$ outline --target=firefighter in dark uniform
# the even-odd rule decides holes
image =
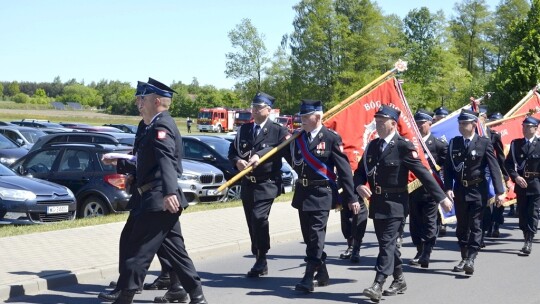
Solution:
[[[299,175],[291,205],[298,210],[303,239],[306,245],[306,268],[305,275],[295,288],[299,291],[310,292],[314,290],[315,285],[320,286],[328,285],[329,277],[325,262],[326,256],[324,245],[326,233],[326,228],[330,210],[336,208],[338,204],[350,208],[354,214],[359,213],[360,208],[353,190],[352,171],[347,157],[343,152],[342,139],[335,131],[328,129],[322,124],[323,110],[321,101],[313,100],[302,100],[300,110],[302,129],[296,131],[302,133],[290,144],[290,153],[286,159],[292,162],[293,168]],[[338,177],[343,190],[340,200],[336,183]]]
[[[147,127],[141,136],[136,153],[137,158],[136,173],[136,186],[141,198],[140,213],[136,218],[128,238],[128,244],[125,266],[119,277],[118,286],[121,290],[120,296],[114,303],[120,304],[132,303],[135,291],[143,282],[153,257],[161,248],[161,252],[178,276],[180,281],[190,296],[190,304],[201,303],[207,303],[202,291],[201,281],[185,248],[179,221],[179,217],[183,209],[189,206],[181,190],[178,186],[177,179],[182,173],[181,158],[183,154],[181,136],[173,119],[168,112],[174,91],[162,83],[150,78],[149,83],[139,82],[138,88],[137,105]]]
[[[257,256],[255,264],[247,274],[248,277],[257,277],[267,274],[268,270],[266,256],[270,246],[269,223],[268,219],[274,199],[281,194],[282,183],[281,179],[282,153],[277,153],[264,163],[258,165],[259,158],[288,138],[289,134],[287,129],[269,118],[275,99],[269,95],[261,92],[256,94],[251,105],[254,122],[243,124],[239,129],[236,136],[229,149],[228,157],[232,164],[240,171],[253,164],[254,170],[242,179],[241,197],[251,242],[252,253]]]
[[[409,198],[410,232],[413,243],[417,247],[417,252],[415,256],[410,262],[411,265],[419,265],[424,268],[429,267],[430,256],[437,237],[438,203],[428,192],[423,186],[411,192]],[[423,140],[430,153],[432,158],[426,157],[429,163],[432,171],[437,174],[444,165],[447,151],[447,143],[437,138],[431,134],[430,129],[433,118],[433,114],[423,109],[420,109],[415,113],[414,118]]]
[[[396,245],[399,228],[407,212],[408,206],[408,174],[412,171],[437,202],[441,202],[443,209],[448,210],[452,209],[452,203],[446,196],[431,174],[420,161],[419,156],[413,144],[400,136],[397,132],[397,123],[399,119],[400,111],[383,104],[375,114],[376,127],[379,138],[373,140],[368,144],[357,169],[354,174],[354,181],[357,193],[363,198],[370,199],[369,208],[369,217],[373,219],[375,231],[379,245],[379,252],[375,268],[376,274],[374,282],[371,287],[365,289],[362,293],[373,301],[379,301],[382,295],[391,296],[404,292],[407,288],[404,278],[400,251]],[[388,289],[382,292],[383,285],[386,278],[392,274],[394,279]]]
[[[525,242],[521,250],[522,254],[527,256],[531,253],[533,240],[538,228],[540,205],[540,140],[537,134],[538,126],[540,121],[533,117],[527,117],[523,122],[522,130],[524,138],[514,139],[511,144],[510,149],[505,161],[505,165],[511,178],[516,184],[514,190],[517,197],[517,207],[519,218],[519,227],[523,232]]]
[[[443,119],[447,116],[449,115],[449,113],[448,109],[443,106],[442,106],[440,107],[439,107],[434,110],[433,123],[435,123]]]
[[[497,205],[501,205],[504,198],[505,189],[502,180],[501,172],[495,156],[493,146],[490,139],[486,137],[481,137],[475,133],[479,113],[469,110],[462,110],[458,117],[459,131],[462,135],[454,137],[449,143],[448,153],[444,168],[444,186],[448,196],[454,199],[457,222],[456,234],[460,248],[462,260],[454,267],[453,272],[464,272],[470,275],[474,274],[474,262],[481,245],[482,233],[482,219],[485,206],[486,208],[489,192],[489,186],[485,176],[487,167],[491,175],[496,195],[495,201]]]
[[[486,208],[483,227],[486,237],[498,238],[500,235],[499,227],[504,223],[504,206],[492,206],[490,208]],[[495,154],[505,182],[509,181],[509,176],[504,164],[505,158],[504,148],[501,137],[501,134],[487,127],[486,132],[489,136],[494,149]],[[497,112],[489,116],[489,121],[494,121],[503,118],[502,114]],[[486,111],[480,108],[480,118],[485,120]]]

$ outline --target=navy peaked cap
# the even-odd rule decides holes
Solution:
[[[433,121],[433,115],[435,114],[424,109],[418,109],[414,116],[414,120],[417,121]]]
[[[463,109],[459,115],[458,117],[458,121],[468,121],[473,122],[478,120],[478,115],[480,114],[471,110]]]
[[[316,111],[323,111],[322,101],[318,100],[313,100],[303,99],[302,101],[301,99],[300,111],[300,115],[305,115],[310,114]]]
[[[400,114],[401,112],[397,109],[395,109],[387,105],[382,105],[375,114],[375,117],[381,117],[390,118],[397,122],[399,119]]]
[[[155,94],[161,96],[171,98],[176,91],[175,91],[166,85],[152,78],[149,78],[148,82],[143,82],[139,81],[137,87],[136,91],[135,96],[143,96],[151,94]]]
[[[258,92],[254,97],[251,104],[253,106],[259,106],[266,105],[270,107],[273,107],[273,103],[275,102],[275,98],[263,92]]]
[[[522,124],[525,125],[531,125],[538,126],[540,121],[534,117],[531,116],[527,116],[524,120]]]

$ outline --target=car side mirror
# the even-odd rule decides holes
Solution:
[[[17,167],[17,172],[21,175],[26,175],[27,172],[22,165],[21,165]]]
[[[17,145],[21,147],[22,146],[25,144],[23,140],[19,138],[17,139],[16,140]]]
[[[214,162],[216,159],[213,155],[207,154],[209,155],[204,155],[202,156],[203,160],[210,161],[210,162]]]

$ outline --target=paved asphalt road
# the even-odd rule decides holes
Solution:
[[[328,260],[331,286],[316,288],[315,293],[305,294],[294,291],[294,285],[301,279],[304,269],[303,259],[304,245],[298,242],[283,243],[274,245],[269,254],[269,276],[257,279],[245,279],[245,274],[254,261],[252,255],[226,254],[196,261],[196,266],[203,280],[204,290],[209,303],[229,304],[282,303],[372,303],[361,294],[363,289],[371,285],[374,275],[373,267],[377,253],[376,240],[370,225],[361,252],[361,264],[353,264],[336,258],[345,247],[341,233],[333,232],[327,236],[326,250],[329,256]],[[449,235],[439,239],[430,266],[427,270],[405,266],[405,273],[408,289],[405,294],[392,297],[383,297],[382,303],[482,303],[499,304],[516,303],[525,304],[540,303],[540,243],[537,239],[533,247],[533,253],[528,257],[519,256],[518,252],[522,245],[521,233],[517,228],[517,218],[508,218],[500,239],[488,239],[487,246],[479,255],[476,265],[476,271],[473,276],[457,275],[450,271],[457,262],[459,255],[453,229],[449,229]],[[96,297],[114,277],[103,280],[83,283],[46,292],[38,295],[13,298],[5,303],[101,303]],[[146,291],[135,297],[135,303],[151,303],[154,296],[162,295],[165,291]],[[402,251],[405,262],[415,253],[409,237],[405,237],[406,244]],[[153,280],[157,274],[155,267],[145,281],[149,282]],[[384,286],[390,285],[390,278]]]

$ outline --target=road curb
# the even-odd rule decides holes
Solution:
[[[115,260],[115,263],[98,267],[93,267],[70,272],[60,273],[7,285],[0,286],[0,301],[5,301],[16,297],[28,295],[35,295],[48,290],[76,284],[96,282],[95,281],[118,276],[118,265]],[[228,254],[238,252],[249,252],[251,247],[249,237],[235,242],[225,242],[202,248],[193,250],[188,250],[190,256],[194,261],[201,260],[219,255]],[[281,243],[293,241],[302,241],[302,236],[299,228],[283,232],[271,234],[271,243]],[[149,269],[159,270],[159,263],[156,257]],[[333,229],[341,225],[338,223],[329,223],[327,229]]]

